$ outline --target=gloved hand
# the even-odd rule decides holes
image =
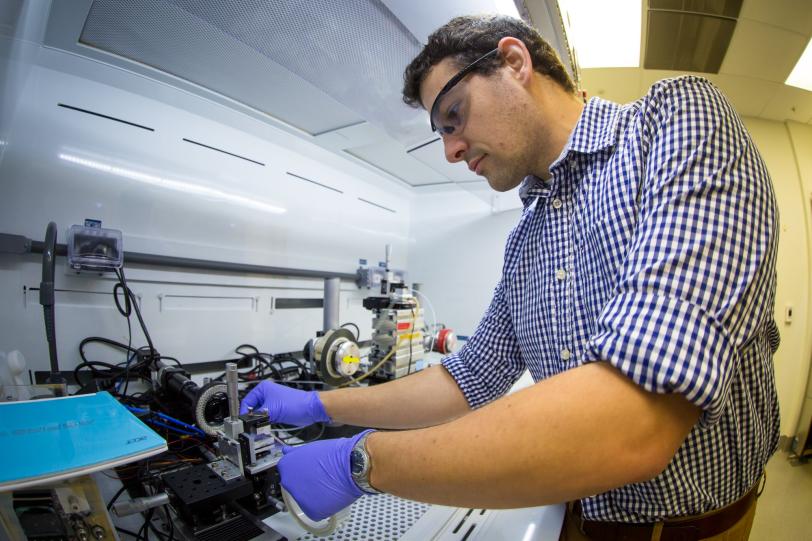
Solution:
[[[282,485],[293,497],[307,516],[316,521],[323,520],[350,505],[358,498],[366,493],[359,488],[352,477],[350,469],[350,454],[357,441],[365,434],[373,430],[367,430],[350,438],[328,439],[293,447],[283,447],[284,456],[278,464]]]
[[[303,391],[264,380],[251,390],[241,403],[240,415],[247,413],[250,408],[256,410],[267,410],[270,420],[276,422],[298,426],[305,426],[320,422],[330,423],[331,421],[316,391]]]

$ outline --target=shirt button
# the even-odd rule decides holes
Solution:
[[[554,199],[552,203],[553,208],[558,209],[560,209],[561,208],[563,204],[561,200],[559,199]]]
[[[567,272],[563,269],[558,269],[555,274],[556,278],[560,281],[561,281],[565,280],[567,276]]]
[[[565,348],[561,350],[560,355],[562,360],[567,361],[571,358],[571,352],[567,349]]]

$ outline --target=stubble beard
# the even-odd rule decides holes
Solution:
[[[503,163],[487,163],[488,166],[491,171],[487,171],[485,176],[491,188],[498,192],[506,192],[520,185],[524,178],[532,173],[532,168],[529,164],[521,163],[518,155],[505,159]],[[496,162],[500,160],[490,160]],[[488,157],[493,159],[493,156]]]

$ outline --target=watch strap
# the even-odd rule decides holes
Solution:
[[[363,471],[357,474],[353,473],[352,477],[359,489],[368,494],[381,494],[382,492],[374,488],[370,483],[369,478],[371,467],[371,457],[367,449],[366,444],[367,438],[374,430],[369,430],[358,439],[351,452],[358,452],[362,454],[365,462],[365,466]]]

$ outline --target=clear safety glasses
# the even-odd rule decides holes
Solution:
[[[458,84],[484,60],[498,53],[498,49],[494,49],[479,58],[461,70],[447,82],[437,96],[431,108],[430,115],[430,120],[432,131],[438,132],[442,135],[458,134],[462,132],[468,115],[468,94],[465,90],[465,85]]]

